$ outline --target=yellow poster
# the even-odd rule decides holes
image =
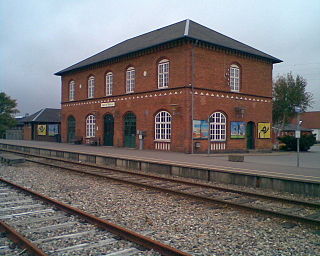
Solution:
[[[258,138],[263,139],[270,139],[271,137],[271,127],[270,123],[258,123]]]
[[[46,135],[46,125],[37,125],[37,134],[40,135]]]

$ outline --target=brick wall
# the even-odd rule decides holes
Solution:
[[[190,43],[168,49],[162,50],[101,67],[62,76],[62,141],[67,142],[67,118],[72,114],[76,120],[76,136],[85,137],[85,119],[90,114],[96,115],[97,121],[97,128],[96,135],[103,144],[104,124],[104,115],[113,114],[115,123],[114,146],[124,146],[124,115],[129,112],[133,112],[137,118],[137,129],[147,133],[144,143],[146,149],[155,149],[154,132],[154,117],[160,110],[167,110],[172,116],[172,134],[170,151],[191,152],[191,135],[192,131],[191,112],[191,84],[194,78],[195,93],[194,98],[194,119],[201,120],[207,120],[212,113],[218,111],[225,113],[227,120],[227,135],[226,150],[246,149],[246,139],[230,139],[230,121],[254,122],[256,126],[258,122],[272,122],[271,112],[272,64],[219,51],[198,47],[194,47]],[[159,90],[157,86],[157,63],[164,58],[170,60],[170,68],[169,89]],[[234,63],[240,66],[241,74],[240,94],[231,92],[225,74],[229,66]],[[125,94],[125,71],[130,65],[136,68],[136,81],[135,94]],[[105,98],[105,73],[113,71],[113,95]],[[87,99],[87,81],[90,75],[95,75],[96,83],[95,99]],[[271,139],[259,139],[255,138],[255,149],[271,149]],[[75,102],[68,102],[68,84],[72,80],[76,82]],[[201,147],[195,152],[206,152],[209,141],[201,140]],[[235,114],[235,107],[241,107],[245,109],[245,114],[241,118]],[[102,108],[101,103],[110,101],[115,102],[115,107]]]

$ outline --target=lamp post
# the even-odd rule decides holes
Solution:
[[[297,140],[297,167],[301,166],[300,165],[299,153],[300,151],[300,145],[301,129],[301,125],[302,121],[300,121],[300,113],[302,112],[302,108],[298,106],[295,107],[295,111],[297,114],[297,125],[295,133],[295,136]]]

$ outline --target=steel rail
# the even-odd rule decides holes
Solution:
[[[45,165],[53,167],[63,168],[64,169],[81,173],[86,173],[91,175],[103,177],[109,179],[147,188],[178,195],[186,196],[193,199],[205,201],[211,203],[218,203],[235,207],[240,209],[253,211],[283,218],[317,226],[320,226],[320,220],[313,219],[307,217],[299,216],[287,213],[283,213],[252,206],[231,202],[225,200],[197,195],[185,192],[175,190],[167,188],[162,188],[148,184],[143,184],[135,181],[131,181],[115,177],[111,177],[98,173],[93,173],[86,171],[75,169],[68,167],[51,164],[49,163],[39,162],[35,160],[27,159],[28,161]],[[299,204],[311,207],[320,207],[320,205],[316,203],[312,203],[303,201],[294,200],[266,195],[240,191],[229,189],[221,188],[210,185],[204,185],[196,183],[174,179],[167,178],[154,175],[144,174],[130,171],[120,170],[113,168],[107,167],[103,167],[96,164],[82,163],[77,162],[70,160],[63,159],[44,156],[40,156],[22,152],[18,153],[26,155],[31,155],[38,158],[42,158],[51,160],[85,166],[95,168],[120,172],[133,175],[138,175],[143,177],[154,178],[167,181],[178,182],[189,185],[195,185],[201,187],[201,186],[209,188],[215,189],[251,196],[259,197],[272,200],[276,200],[295,204]]]
[[[210,203],[217,203],[231,206],[239,209],[246,210],[254,211],[260,213],[283,218],[287,219],[301,222],[315,226],[320,227],[320,220],[313,219],[307,217],[299,216],[287,213],[283,213],[271,210],[261,208],[232,202],[229,202],[225,200],[197,195],[190,193],[181,191],[177,191],[173,189],[167,188],[163,188],[155,186],[151,184],[139,183],[139,182],[122,179],[121,178],[105,176],[104,174],[95,172],[93,173],[89,171],[85,171],[68,167],[56,165],[28,159],[28,161],[54,167],[62,168],[68,170],[80,173],[85,173],[90,175],[97,176],[117,181],[123,182],[129,184],[146,188],[153,189],[163,192],[179,195],[198,200],[201,200]],[[136,174],[134,173],[131,172],[131,174]]]
[[[132,175],[132,174],[148,178],[155,178],[159,180],[167,181],[178,182],[182,184],[196,186],[194,185],[200,186],[204,188],[208,188],[215,189],[222,191],[236,193],[244,195],[253,196],[266,199],[282,201],[282,202],[289,203],[306,206],[320,208],[320,203],[317,203],[305,201],[286,198],[271,195],[267,195],[259,193],[250,192],[237,190],[237,189],[228,188],[224,188],[208,184],[199,183],[183,180],[176,178],[172,178],[162,177],[158,175],[148,174],[136,171],[130,171],[114,167],[115,168],[107,167],[95,164],[82,162],[78,162],[73,160],[57,158],[55,157],[41,156],[30,153],[16,151],[14,150],[2,149],[2,150],[14,153],[41,158],[63,162],[67,163],[71,163],[77,165],[90,167],[97,168],[105,170],[109,170]],[[34,160],[26,159],[28,161],[38,163],[38,162]]]
[[[22,235],[10,226],[0,220],[0,231],[8,233],[8,237],[21,248],[24,248],[30,253],[37,256],[49,256],[45,253],[39,248],[29,240]]]
[[[29,189],[13,183],[4,179],[0,177],[0,181],[1,181],[40,199],[48,203],[53,205],[59,209],[60,209],[71,214],[76,215],[84,219],[90,223],[95,225],[100,228],[104,229],[125,239],[140,245],[146,248],[155,250],[165,256],[190,256],[190,254],[184,252],[165,244],[159,242],[135,232],[124,228],[120,226],[102,219],[78,209],[48,197],[36,192]]]

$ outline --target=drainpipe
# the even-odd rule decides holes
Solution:
[[[195,107],[194,98],[194,92],[195,74],[195,58],[194,47],[197,45],[198,41],[197,39],[195,42],[196,43],[193,43],[191,51],[191,76],[192,74],[191,81],[191,118],[191,154],[194,154],[193,135],[193,124]]]

